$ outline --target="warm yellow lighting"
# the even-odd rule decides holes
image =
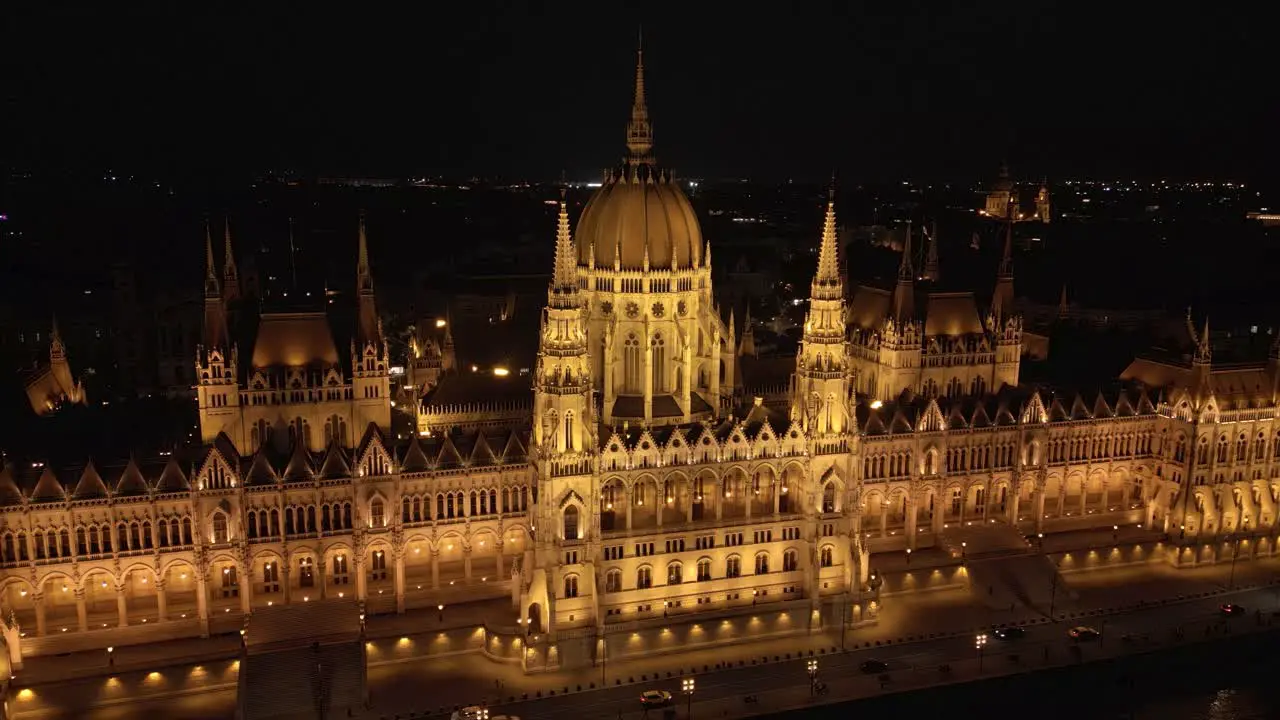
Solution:
[[[878,400],[873,400],[870,404],[871,409],[880,409],[883,405],[883,401],[876,399]]]
[[[510,373],[509,369],[502,367],[493,367],[493,374],[498,377],[507,377]]]
[[[436,328],[442,328],[446,327],[447,323],[446,319],[436,319],[435,324]]]

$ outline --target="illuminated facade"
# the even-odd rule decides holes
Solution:
[[[1028,533],[1135,524],[1165,529],[1187,543],[1168,557],[1178,563],[1221,558],[1227,533],[1275,531],[1280,473],[1280,344],[1263,366],[1213,368],[1208,330],[1192,332],[1197,350],[1189,365],[1137,360],[1124,374],[1129,389],[1089,396],[1055,396],[1018,384],[1022,325],[1013,311],[1012,237],[1007,231],[991,306],[982,312],[972,294],[918,292],[908,244],[894,292],[848,288],[835,231],[835,203],[825,206],[810,304],[784,410],[742,395],[733,372],[734,328],[711,303],[709,248],[678,184],[654,162],[642,71],[638,68],[626,159],[587,205],[574,233],[564,204],[555,231],[555,261],[540,333],[531,414],[520,431],[476,427],[393,442],[390,433],[389,357],[377,314],[362,222],[357,242],[357,317],[349,371],[344,373],[324,316],[264,315],[250,361],[243,364],[227,329],[223,290],[208,252],[204,341],[197,359],[201,446],[117,467],[5,467],[0,477],[0,596],[27,655],[232,631],[253,608],[337,597],[358,599],[374,614],[508,596],[528,638],[523,663],[528,669],[589,661],[611,625],[778,603],[812,612],[837,597],[861,608],[877,553],[944,544],[949,528],[998,521]],[[450,347],[414,351],[424,385],[455,360]],[[1271,554],[1271,538],[1250,538],[1252,553]],[[561,652],[576,642],[586,654]]]

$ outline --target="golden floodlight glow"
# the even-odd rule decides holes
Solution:
[[[435,326],[438,328],[443,328],[447,325],[447,321],[444,319],[435,319]]]
[[[504,377],[509,376],[510,372],[508,368],[502,367],[493,367],[493,374],[498,377]]]

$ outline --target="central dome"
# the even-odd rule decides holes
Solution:
[[[594,247],[595,267],[612,268],[617,257],[623,269],[643,269],[646,250],[650,269],[688,269],[700,265],[703,245],[699,224],[692,205],[677,183],[647,165],[640,165],[610,177],[589,200],[579,220],[575,235],[580,265],[589,264]]]
[[[646,104],[642,53],[637,60],[634,100],[627,132],[628,156],[621,171],[610,174],[588,202],[579,220],[575,235],[579,265],[588,265],[593,261],[598,268],[613,268],[616,261],[624,270],[644,269],[646,253],[649,268],[671,270],[696,268],[702,261],[702,237],[696,215],[688,199],[670,173],[657,170],[652,154],[653,135]]]

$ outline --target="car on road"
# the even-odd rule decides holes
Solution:
[[[451,715],[451,720],[492,720],[489,715],[487,709],[480,706],[469,706],[455,711]]]
[[[862,662],[859,666],[860,671],[865,674],[873,674],[882,673],[888,670],[888,664],[883,661],[875,659],[869,659]]]
[[[644,708],[661,707],[671,704],[672,700],[672,696],[670,692],[658,690],[649,690],[642,693],[640,697],[640,703]]]
[[[1018,627],[1001,627],[992,631],[992,636],[999,640],[1006,641],[1021,640],[1025,635],[1025,629]]]
[[[1070,638],[1077,642],[1085,642],[1094,641],[1100,639],[1101,635],[1096,629],[1086,626],[1078,626],[1070,628],[1067,633]]]
[[[1233,616],[1240,615],[1245,613],[1245,608],[1239,605],[1228,603],[1223,603],[1219,608],[1221,613],[1226,616]]]

